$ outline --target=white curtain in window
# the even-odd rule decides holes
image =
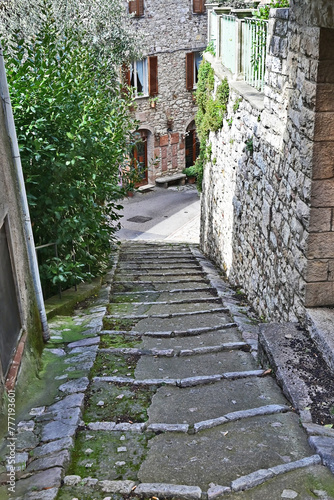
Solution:
[[[144,61],[137,61],[137,76],[138,80],[137,85],[138,90],[141,89],[140,91],[144,92]]]

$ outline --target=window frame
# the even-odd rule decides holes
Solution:
[[[149,95],[149,77],[148,62],[148,58],[143,58],[143,59],[132,62],[130,70],[130,85],[133,90],[134,96],[135,98],[148,97]],[[137,64],[139,62],[144,62],[143,69],[143,92],[138,94],[138,82],[137,77],[138,79]],[[132,85],[132,77],[134,77],[134,85]]]

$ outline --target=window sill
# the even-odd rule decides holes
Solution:
[[[149,98],[150,97],[147,93],[147,95],[139,96],[135,96],[135,100],[140,100]]]

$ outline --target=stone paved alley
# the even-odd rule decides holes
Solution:
[[[14,498],[25,500],[91,500],[137,498],[213,499],[224,497],[234,500],[334,499],[334,482],[332,474],[308,443],[308,435],[299,423],[299,416],[282,394],[270,371],[257,364],[257,322],[250,309],[220,277],[213,265],[202,256],[195,245],[165,243],[123,242],[118,259],[98,297],[70,318],[56,318],[50,322],[53,343],[45,350],[59,360],[50,376],[57,381],[55,401],[27,410],[28,417],[18,425],[19,478]]]

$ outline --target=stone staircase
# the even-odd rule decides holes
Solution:
[[[299,417],[292,405],[287,401],[268,370],[258,365],[256,336],[258,328],[247,307],[220,278],[214,267],[197,250],[186,245],[129,242],[122,245],[112,287],[112,292],[101,336],[101,342],[86,399],[85,422],[74,455],[79,458],[65,479],[65,485],[60,491],[60,499],[85,498],[87,485],[92,480],[96,492],[92,498],[128,498],[216,498],[277,500],[281,498],[334,498],[334,480],[329,471],[321,465],[321,457],[309,446],[306,432],[299,424]],[[98,465],[91,459],[98,455]]]

